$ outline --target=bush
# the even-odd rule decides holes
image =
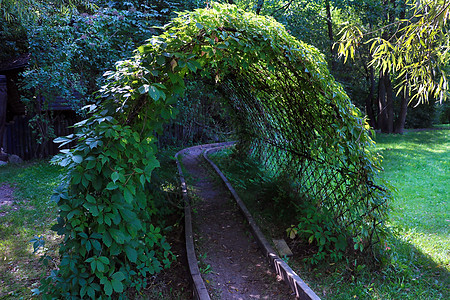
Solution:
[[[405,125],[406,128],[429,128],[432,126],[436,111],[435,107],[434,100],[430,100],[428,103],[420,104],[416,107],[410,106],[408,108]]]
[[[450,102],[448,101],[441,103],[436,105],[436,123],[443,124],[449,124],[450,122]]]
[[[63,184],[56,191],[52,198],[58,205],[60,210],[59,222],[51,228],[65,237],[60,249],[61,260],[58,271],[53,271],[50,277],[44,279],[40,291],[45,294],[44,298],[61,297],[88,297],[99,299],[108,298],[114,293],[121,293],[128,287],[134,287],[139,291],[147,285],[146,277],[151,274],[159,273],[163,268],[169,267],[172,259],[170,248],[155,221],[158,214],[153,195],[147,191],[148,184],[152,181],[152,172],[159,167],[154,139],[143,137],[126,125],[121,125],[111,116],[106,116],[107,111],[103,110],[76,125],[80,130],[76,135],[57,139],[61,144],[78,140],[78,146],[53,159],[61,165],[68,168],[69,172]],[[95,107],[91,106],[91,110],[96,111]]]

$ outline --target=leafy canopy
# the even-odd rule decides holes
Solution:
[[[0,3],[0,18],[2,18],[9,22],[14,19],[18,19],[22,20],[35,18],[47,13],[68,13],[72,8],[79,7],[83,7],[87,9],[92,10],[97,7],[92,1],[86,0],[47,0],[43,1],[29,0],[2,0]]]

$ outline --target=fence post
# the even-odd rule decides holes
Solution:
[[[4,143],[4,138],[3,138],[5,130],[6,122],[7,99],[7,80],[6,75],[0,75],[0,149],[4,148],[3,141]]]

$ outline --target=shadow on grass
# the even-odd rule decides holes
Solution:
[[[18,299],[22,297],[26,299],[31,297],[31,288],[37,288],[40,278],[46,269],[39,261],[40,256],[33,253],[32,245],[28,242],[36,236],[43,235],[47,241],[46,246],[54,249],[58,243],[56,237],[50,229],[56,217],[57,210],[55,205],[49,199],[53,189],[59,183],[60,167],[51,166],[47,161],[33,161],[18,165],[11,165],[0,168],[0,185],[4,183],[14,187],[13,202],[10,206],[1,207],[2,216],[0,218],[0,299]]]
[[[415,150],[418,154],[417,147],[420,147],[420,150],[427,150],[436,148],[441,147],[445,147],[445,145],[449,145],[450,130],[434,130],[432,131],[408,132],[402,135],[392,134],[377,134],[375,139],[377,143],[377,147],[386,148],[407,149],[411,150]]]
[[[318,265],[311,265],[299,260],[294,256],[289,259],[289,264],[300,276],[323,300],[374,299],[413,299],[428,300],[449,299],[449,292],[450,280],[449,271],[443,266],[439,265],[429,256],[410,243],[405,241],[400,237],[393,237],[388,244],[390,249],[386,249],[386,245],[379,245],[384,253],[380,256],[378,262],[360,256],[347,256],[345,261],[337,263],[325,261]]]
[[[405,240],[404,236],[397,235],[392,241],[392,246],[390,251],[391,262],[381,269],[382,276],[379,281],[382,285],[386,285],[386,291],[389,291],[392,299],[449,299],[450,274],[448,269],[434,260],[431,256],[425,253],[410,242]]]

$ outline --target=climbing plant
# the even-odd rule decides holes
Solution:
[[[169,246],[154,221],[157,213],[149,186],[153,172],[158,166],[156,141],[166,123],[178,114],[176,105],[186,90],[185,80],[199,77],[216,84],[233,113],[240,141],[239,149],[245,153],[249,150],[258,155],[275,174],[282,174],[290,179],[300,201],[311,204],[317,212],[329,214],[339,232],[347,232],[349,238],[353,238],[355,247],[362,250],[368,247],[383,220],[388,194],[378,181],[379,159],[369,149],[373,144],[364,119],[329,73],[323,57],[315,48],[295,39],[274,19],[243,11],[232,5],[212,3],[209,8],[182,13],[164,28],[164,33],[151,39],[140,47],[133,58],[117,63],[115,72],[107,73],[107,84],[101,88],[98,103],[87,107],[89,118],[77,124],[78,134],[57,140],[62,143],[77,141],[76,147],[63,153],[56,160],[69,169],[65,182],[53,197],[60,207],[60,215],[54,229],[65,236],[59,252],[62,256],[59,268],[44,283],[40,290],[49,297],[98,298],[117,297],[127,287],[144,288],[147,274],[153,274],[170,265],[171,257]]]

